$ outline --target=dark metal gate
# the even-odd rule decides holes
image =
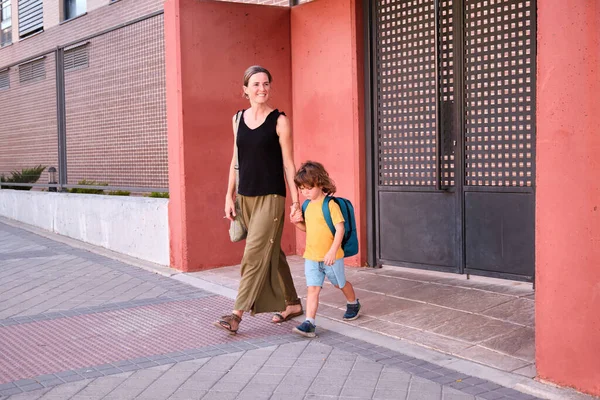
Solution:
[[[371,262],[529,280],[534,274],[535,94],[535,2],[530,0],[371,0],[369,11],[370,35],[369,48],[372,102],[371,113],[371,193],[374,200],[372,212],[374,244],[370,249]]]

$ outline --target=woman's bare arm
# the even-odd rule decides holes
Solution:
[[[284,115],[280,115],[277,121],[277,127],[276,127],[282,152],[284,170],[285,176],[292,200],[292,210],[290,216],[299,210],[299,202],[298,191],[294,181],[296,170],[293,154],[293,142],[291,124],[288,118]]]
[[[228,181],[226,197],[225,202],[225,215],[228,219],[232,220],[235,215],[235,209],[234,202],[235,198],[236,182],[235,168],[237,148],[236,143],[236,134],[237,136],[236,127],[236,114],[232,119],[232,123],[234,138],[233,148],[228,177]]]

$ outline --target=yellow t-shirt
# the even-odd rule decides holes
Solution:
[[[320,201],[311,201],[307,207],[304,216],[306,228],[306,247],[303,257],[313,261],[323,261],[325,255],[329,250],[334,240],[334,236],[328,226],[325,220],[322,209],[324,199]],[[328,205],[334,226],[339,223],[345,221],[339,206],[335,201],[330,200]],[[345,257],[341,245],[336,254],[336,260]]]

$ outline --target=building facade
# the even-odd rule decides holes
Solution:
[[[0,157],[0,175],[40,165],[47,167],[39,182],[48,182],[48,167],[56,167],[61,185],[95,184],[141,191],[168,191],[163,4],[163,0],[3,0],[1,4],[0,97],[3,109],[1,139],[6,150]]]
[[[600,215],[596,204],[600,198],[598,114],[592,110],[598,105],[600,18],[598,7],[588,1],[470,0],[449,2],[428,0],[383,1],[323,0],[291,8],[288,13],[256,9],[250,5],[167,0],[165,11],[167,90],[169,144],[171,263],[184,271],[237,262],[244,248],[232,246],[222,234],[220,198],[227,171],[231,135],[229,121],[233,111],[245,106],[239,95],[239,70],[259,59],[274,72],[277,107],[292,111],[296,161],[318,158],[336,180],[339,195],[354,201],[361,248],[359,255],[347,261],[359,265],[380,263],[535,280],[537,377],[599,395],[600,369],[596,355],[600,353],[599,287],[600,283]],[[195,23],[203,14],[230,21],[227,25],[212,23],[200,27]],[[192,178],[193,171],[214,168],[212,176],[201,181]],[[303,237],[297,234],[296,249],[301,252]],[[223,57],[223,48],[236,57]],[[210,231],[195,229],[203,223]],[[289,41],[281,39],[289,31]]]
[[[600,74],[600,13],[594,2],[546,0],[321,0],[295,7],[263,7],[253,4],[181,0],[59,1],[3,0],[0,57],[0,102],[2,106],[0,172],[41,164],[59,166],[66,187],[88,180],[118,188],[169,190],[170,261],[173,268],[189,271],[237,263],[244,247],[228,243],[222,216],[222,200],[231,146],[230,115],[247,104],[241,97],[241,74],[248,65],[265,64],[274,75],[274,104],[292,117],[296,162],[314,158],[323,161],[337,183],[339,195],[351,199],[356,208],[361,252],[348,263],[374,266],[380,263],[533,281],[536,285],[536,351],[538,377],[600,395],[600,313],[600,245],[600,180],[598,116]],[[303,237],[287,226],[284,235],[285,252],[302,252]]]

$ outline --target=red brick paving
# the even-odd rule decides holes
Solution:
[[[220,296],[207,297],[124,309],[22,324],[0,328],[0,384],[31,377],[136,358],[168,353],[207,346],[289,333],[293,322],[280,325],[269,323],[271,315],[245,316],[238,335],[231,335],[211,325],[218,317],[229,312],[234,304],[231,300]]]

